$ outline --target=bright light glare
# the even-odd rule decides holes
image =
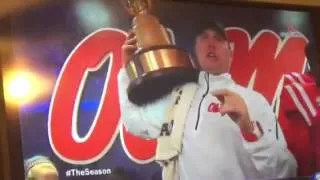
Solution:
[[[5,87],[4,85],[5,91],[5,98],[8,103],[12,104],[25,104],[29,102],[35,98],[43,87],[40,86],[39,80],[36,75],[30,73],[24,72],[15,72],[9,74],[11,75],[5,76]]]
[[[30,94],[31,90],[31,79],[27,76],[23,75],[19,75],[15,77],[12,79],[8,86],[8,92],[11,97],[17,99],[23,99],[27,98]]]

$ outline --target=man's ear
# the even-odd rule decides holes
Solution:
[[[230,49],[232,53],[234,52],[235,44],[236,43],[230,42],[227,44],[229,45],[229,49]]]
[[[193,52],[191,54],[192,63],[194,67],[195,68],[200,70],[201,68],[200,64],[197,57],[196,51],[196,47],[197,39],[195,39],[193,48]]]
[[[230,52],[230,56],[233,60],[233,56],[235,45],[235,43],[231,42],[228,43],[228,44]]]
[[[192,57],[195,55],[189,54],[189,58],[191,61],[193,68],[198,69],[199,67],[199,65],[196,59]]]

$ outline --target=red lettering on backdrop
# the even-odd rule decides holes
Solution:
[[[103,30],[95,33],[84,39],[74,50],[70,55],[64,65],[58,79],[52,99],[52,103],[50,108],[49,121],[49,137],[51,145],[56,154],[62,159],[68,162],[75,163],[85,163],[93,161],[99,158],[111,147],[114,140],[116,131],[118,131],[118,121],[120,114],[118,106],[117,87],[117,76],[120,66],[120,48],[125,40],[125,35],[119,31],[107,30]],[[72,127],[77,125],[73,122],[77,115],[77,109],[74,114],[74,108],[78,109],[79,103],[76,99],[79,98],[83,90],[80,86],[82,81],[85,80],[85,75],[89,69],[95,69],[100,66],[106,55],[112,53],[113,58],[110,59],[111,72],[108,73],[107,81],[104,87],[106,91],[108,91],[107,95],[101,98],[100,105],[101,110],[97,113],[95,121],[89,131],[93,130],[85,140],[77,140],[72,131]],[[114,95],[109,95],[111,93]]]
[[[120,113],[118,97],[118,90],[117,77],[120,67],[121,46],[125,40],[125,33],[121,31],[112,29],[104,29],[96,32],[90,35],[81,42],[73,51],[66,61],[58,79],[52,99],[52,103],[50,107],[49,120],[49,135],[50,143],[54,151],[61,159],[70,163],[84,164],[92,162],[99,159],[108,152],[114,141],[119,131],[119,123]],[[98,70],[100,66],[104,63],[107,58],[106,56],[110,57],[110,61],[109,69],[99,107],[94,121],[88,133],[85,137],[79,137],[77,130],[77,120],[78,108],[81,96],[88,72]],[[137,147],[144,146],[145,141],[140,139],[133,139],[130,143],[134,143]],[[135,153],[134,156],[147,158],[146,156],[142,156],[138,153]],[[132,152],[131,145],[127,148]],[[124,139],[128,138],[126,137],[130,135],[125,134]],[[152,148],[149,148],[150,152],[152,152]]]
[[[126,130],[124,126],[123,125],[120,131],[121,142],[124,150],[126,153],[130,158],[130,159],[139,164],[144,164],[152,162],[154,159],[156,149],[157,141],[153,140],[143,140],[140,138],[131,134]]]
[[[227,28],[227,34],[229,38],[235,45],[234,52],[234,56],[232,64],[231,73],[235,81],[244,86],[247,86],[250,79],[255,70],[256,72],[255,82],[253,87],[257,91],[263,94],[270,103],[274,101],[274,100],[279,83],[284,73],[295,72],[304,72],[303,68],[306,62],[304,48],[307,42],[306,37],[289,37],[283,40],[281,40],[279,36],[272,31],[266,30],[261,31],[251,40],[250,36],[246,30],[239,28]]]
[[[125,39],[125,33],[120,30],[110,29],[102,29],[90,35],[77,46],[65,63],[58,79],[52,99],[49,116],[49,135],[50,143],[54,151],[61,159],[70,163],[80,164],[84,164],[96,161],[106,154],[112,145],[120,129],[122,145],[127,155],[134,161],[138,163],[147,163],[152,161],[155,154],[156,141],[146,141],[134,136],[127,132],[119,122],[120,114],[118,98],[118,93],[117,76],[120,66],[120,54],[121,46]],[[265,95],[269,102],[272,102],[279,82],[283,73],[295,71],[301,73],[305,63],[304,47],[307,41],[304,37],[294,37],[281,41],[277,35],[270,31],[262,31],[252,40],[247,32],[240,28],[229,28],[227,32],[229,39],[235,44],[234,53],[234,59],[232,64],[231,73],[237,83],[246,86],[256,70],[256,74],[254,88],[255,89]],[[107,80],[105,84],[104,91],[106,95],[101,98],[100,107],[95,120],[87,135],[83,137],[78,136],[76,127],[79,98],[82,92],[82,88],[88,72],[97,70],[109,54],[111,58]]]

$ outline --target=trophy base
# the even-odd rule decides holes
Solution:
[[[168,94],[172,91],[174,87],[184,84],[188,82],[197,82],[198,78],[198,70],[191,68],[188,69],[184,68],[173,67],[175,68],[171,68],[161,69],[156,71],[150,72],[144,76],[137,79],[131,82],[128,88],[128,99],[133,103],[140,106],[153,102],[158,99]]]

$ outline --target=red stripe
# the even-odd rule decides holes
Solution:
[[[316,85],[314,84],[303,84],[305,85],[294,84],[295,88],[299,91],[299,94],[302,96],[303,100],[303,104],[304,102],[305,106],[311,115],[311,117],[315,117],[315,114],[312,113],[315,113],[317,105],[315,101],[317,95],[316,91]],[[305,94],[304,99],[301,93],[303,93],[304,96]],[[300,87],[299,89],[297,88]],[[300,91],[299,90],[300,88]]]
[[[285,82],[284,82],[285,84],[283,85],[287,85],[292,83],[294,82],[286,77],[287,76],[289,76],[295,80],[293,81],[295,81],[302,84],[314,83],[315,81],[313,77],[311,75],[307,74],[303,74],[295,72],[293,72],[285,74]],[[298,79],[300,78],[305,82],[300,82],[302,81]]]
[[[287,85],[289,85],[296,82],[300,82],[298,78],[297,77],[292,74],[294,73],[287,73],[289,74],[285,74],[284,79],[284,86]],[[290,78],[288,78],[289,75]]]
[[[297,88],[293,85],[289,85],[293,90],[295,94],[298,99],[298,100],[302,106],[303,108],[306,112],[310,120],[312,120],[312,114],[309,109],[306,103],[301,95],[301,94]],[[294,97],[289,96],[292,98]],[[301,110],[300,113],[302,113]]]
[[[295,73],[294,72],[294,76],[298,76],[298,80],[300,78],[301,79],[305,82],[301,82],[301,80],[299,81],[302,83],[306,84],[311,83],[315,83],[315,81],[312,75],[307,74]]]

